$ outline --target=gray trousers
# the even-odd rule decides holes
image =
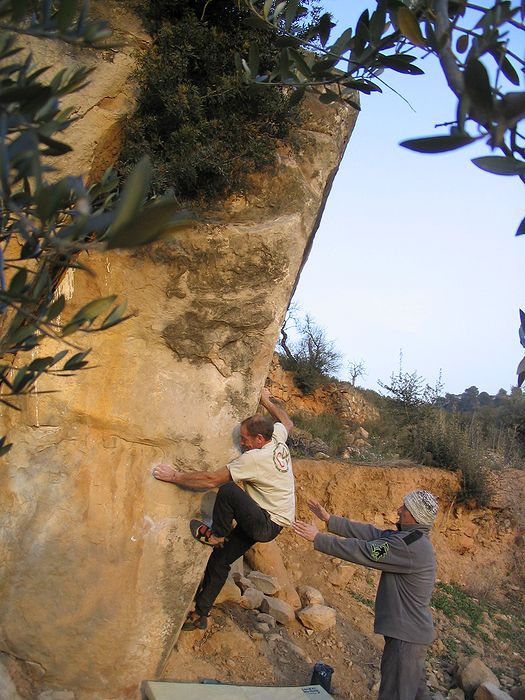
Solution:
[[[416,644],[385,636],[385,643],[381,663],[381,679],[378,700],[432,700],[426,685],[425,665],[424,666],[427,649],[426,645]]]

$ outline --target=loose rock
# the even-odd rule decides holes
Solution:
[[[9,698],[13,700],[22,700],[17,692],[14,684],[7,670],[1,662],[0,665],[0,697],[5,698]]]
[[[488,682],[484,682],[478,687],[474,693],[474,700],[512,700],[512,698],[509,694],[502,690],[496,685],[492,683]]]
[[[354,566],[345,564],[338,564],[334,569],[329,576],[329,582],[333,585],[337,587],[343,587],[347,585],[356,572],[356,568]]]
[[[231,576],[237,585],[241,590],[244,593],[246,590],[254,587],[252,581],[246,577],[236,572]]]
[[[249,581],[251,581],[254,587],[266,595],[273,595],[279,591],[281,587],[278,581],[275,577],[256,571],[252,571],[247,577]]]
[[[255,619],[259,622],[263,622],[267,624],[272,628],[276,626],[276,621],[274,617],[266,613],[259,613]]]
[[[336,613],[334,609],[323,605],[311,605],[304,608],[297,613],[297,616],[305,627],[318,631],[322,631],[328,629],[336,624]]]
[[[321,592],[313,587],[309,586],[299,586],[298,591],[303,607],[316,604],[323,605],[324,603],[324,598]]]
[[[215,606],[223,602],[239,602],[241,597],[241,590],[236,584],[234,580],[230,575],[226,581],[215,601]]]
[[[460,686],[468,697],[484,682],[493,683],[496,687],[500,686],[498,678],[495,675],[477,656],[471,659],[462,658],[458,662],[458,671],[457,675]]]
[[[462,689],[457,687],[450,690],[448,696],[448,700],[465,700],[465,695],[463,690]]]
[[[256,588],[248,588],[241,597],[239,601],[241,606],[247,609],[255,609],[259,608],[264,598],[264,593]]]
[[[284,625],[289,624],[295,620],[295,613],[292,607],[287,603],[281,600],[265,596],[261,604],[260,609],[263,613],[267,613],[271,615],[279,622]]]

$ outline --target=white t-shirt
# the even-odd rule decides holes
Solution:
[[[295,493],[294,478],[290,453],[286,443],[288,435],[286,427],[278,421],[274,426],[273,438],[261,448],[249,450],[227,465],[234,482],[243,482],[245,491],[254,501],[268,512],[272,521],[281,526],[290,526],[295,518]]]

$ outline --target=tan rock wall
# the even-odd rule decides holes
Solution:
[[[159,675],[198,585],[209,552],[189,538],[187,519],[210,509],[210,495],[194,494],[156,481],[149,475],[152,464],[167,460],[186,470],[220,468],[235,452],[233,432],[239,419],[255,410],[280,325],[356,116],[345,110],[332,109],[329,118],[317,102],[309,104],[308,127],[295,135],[301,146],[295,151],[283,149],[278,170],[270,176],[256,176],[257,195],[229,202],[207,216],[213,223],[189,230],[145,251],[88,256],[94,279],[72,271],[62,283],[75,309],[94,296],[116,293],[126,298],[135,317],[112,331],[89,337],[95,367],[67,380],[39,382],[38,396],[27,401],[22,414],[7,413],[2,418],[14,446],[0,472],[0,526],[4,535],[0,555],[0,650],[22,665],[35,689],[58,688],[74,691],[76,700],[137,698],[140,680]],[[97,169],[122,109],[129,107],[130,49],[102,58],[104,74],[97,72],[85,95],[90,107],[78,109],[84,116],[72,139],[78,160],[68,162],[71,173]],[[63,50],[63,61],[100,60],[93,51]],[[40,55],[58,67],[57,45],[44,43]],[[60,393],[41,393],[59,387]]]

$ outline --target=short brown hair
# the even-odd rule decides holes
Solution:
[[[271,419],[256,413],[254,416],[249,417],[242,421],[241,426],[244,426],[251,437],[255,437],[260,434],[268,441],[272,438],[274,427],[273,421]]]

